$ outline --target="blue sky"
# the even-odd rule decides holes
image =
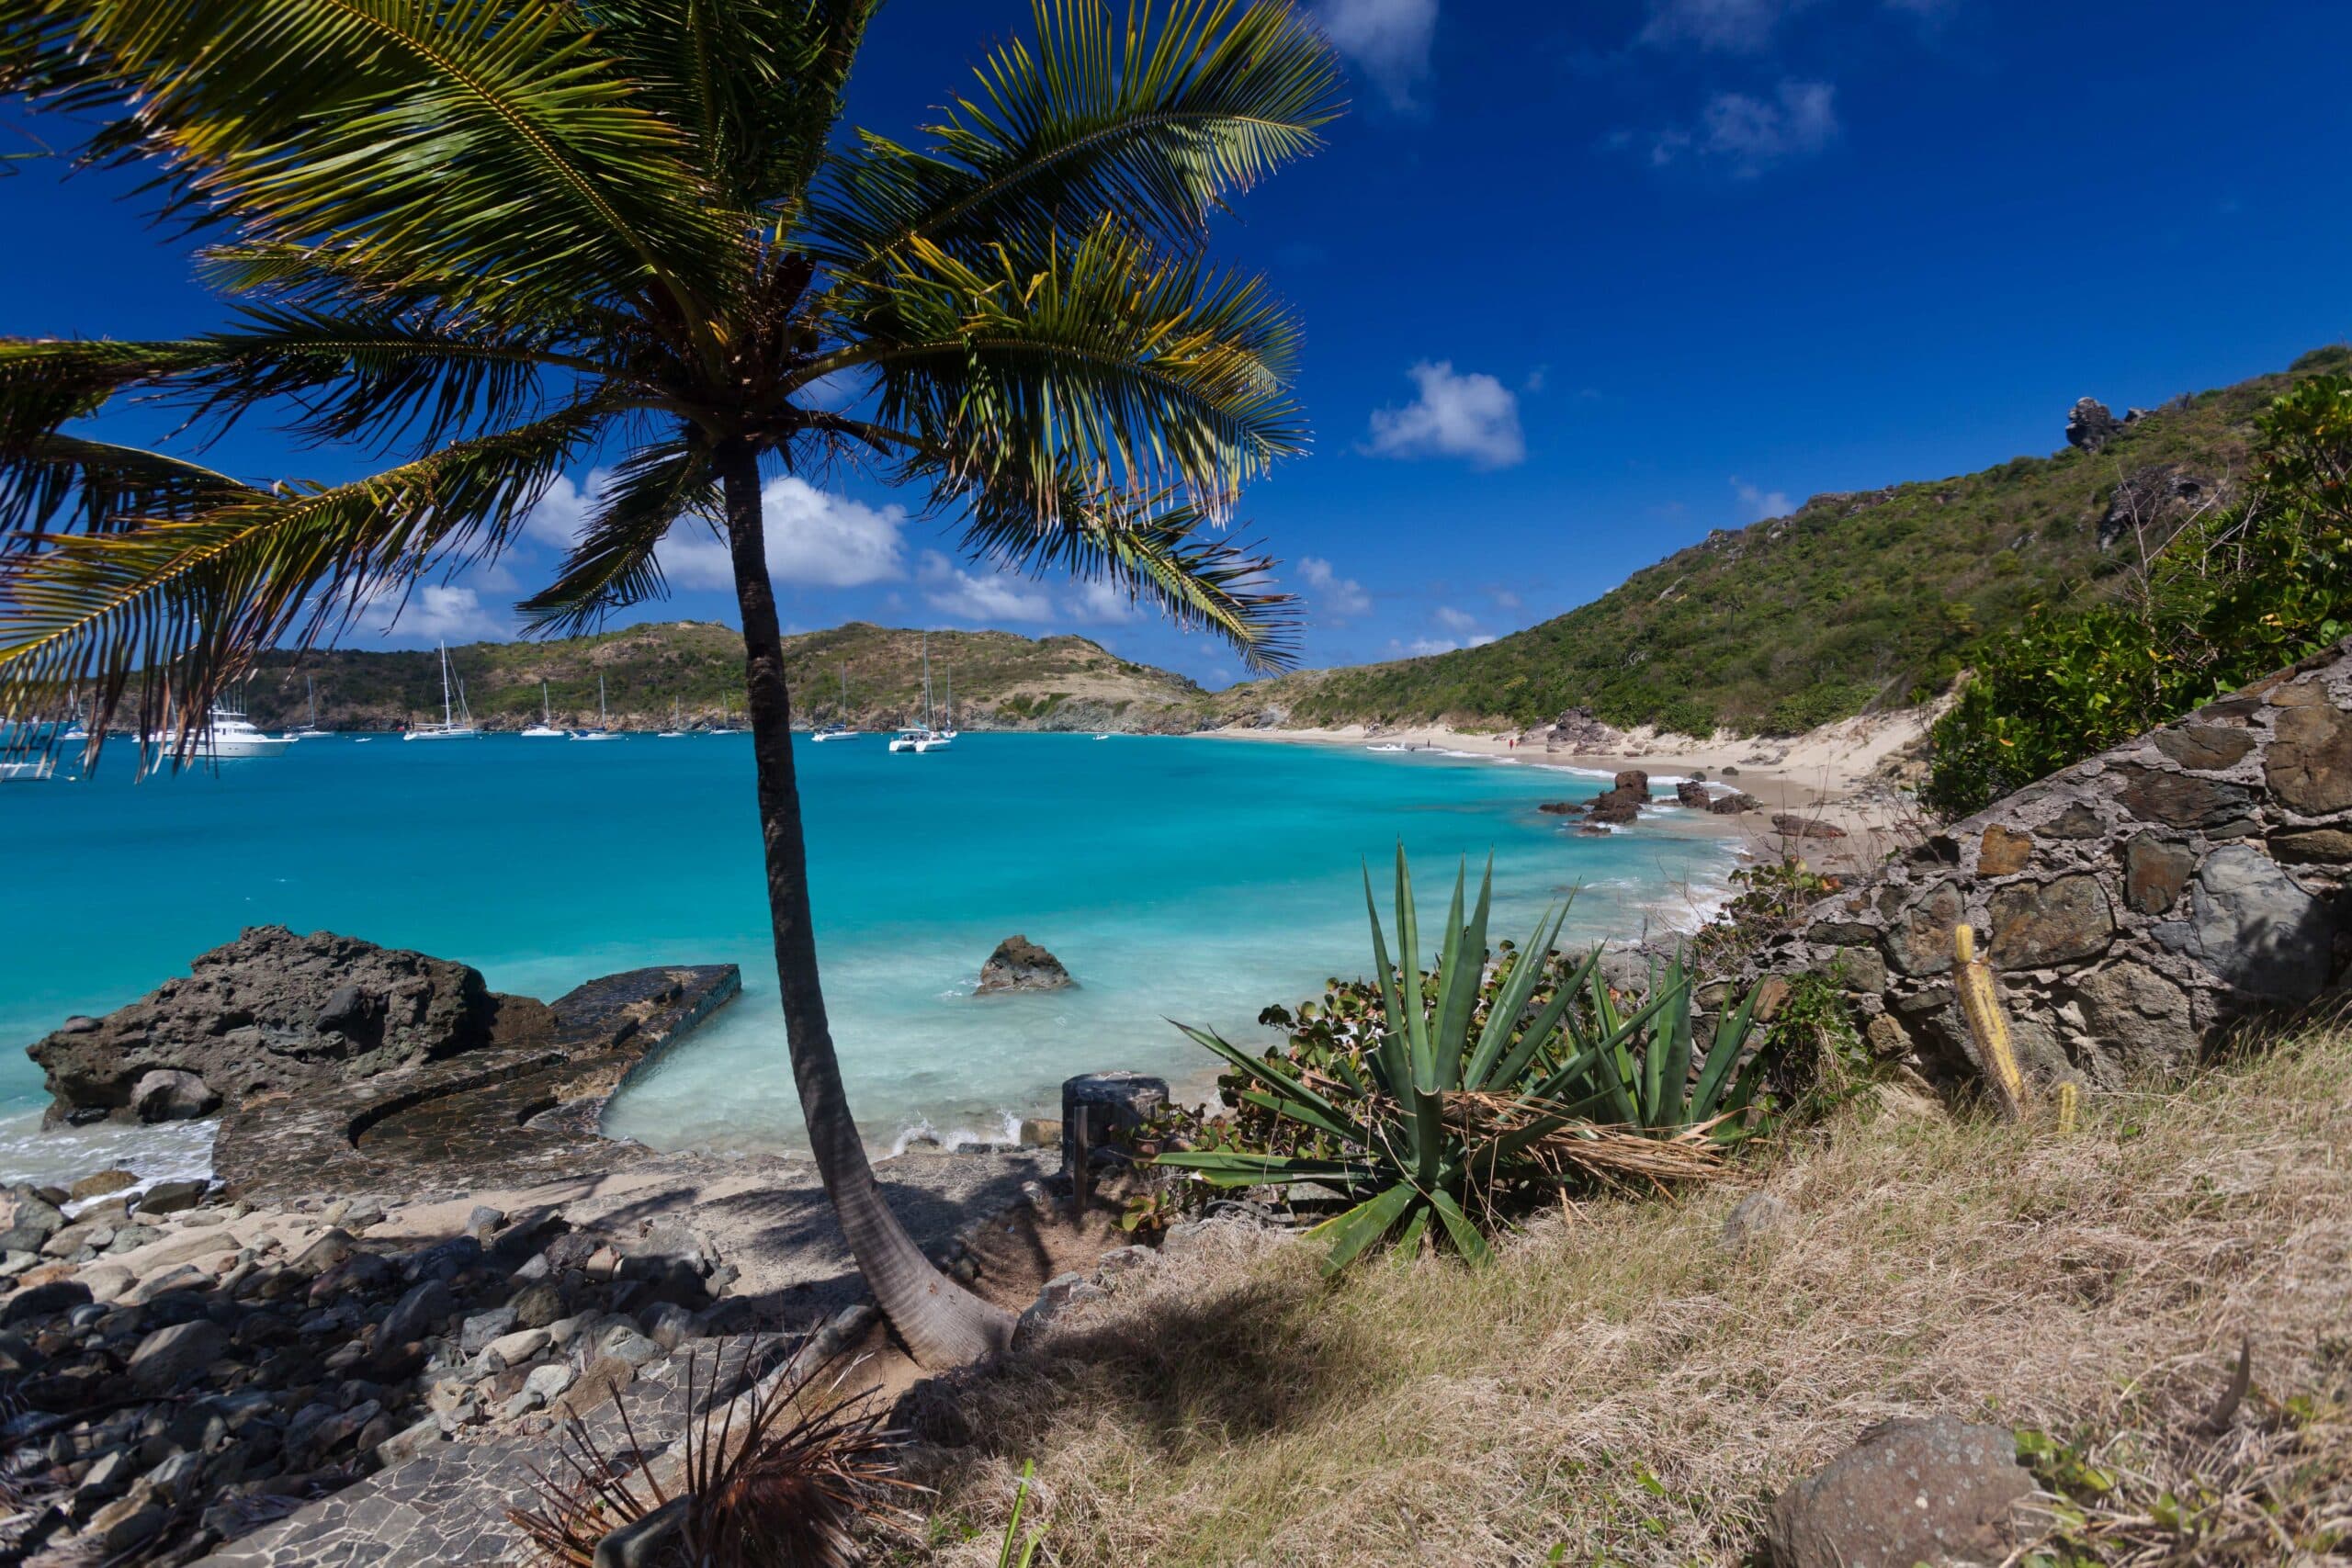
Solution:
[[[1323,152],[1250,195],[1217,237],[1221,255],[1267,272],[1306,323],[1301,387],[1317,444],[1244,498],[1248,531],[1268,539],[1310,605],[1307,663],[1358,662],[1486,638],[1563,612],[1708,531],[1784,511],[1808,494],[1959,473],[2055,446],[2076,396],[2137,406],[2279,367],[2301,350],[2352,335],[2352,211],[2341,166],[2352,6],[2171,0],[1600,0],[1537,6],[1464,0],[1322,0],[1315,6],[1349,64],[1354,101]],[[916,518],[881,485],[841,476],[769,487],[786,621],[808,628],[855,616],[898,624],[1078,632],[1219,685],[1238,672],[1231,654],[1070,584],[1003,578],[951,558],[953,527]],[[198,330],[219,319],[175,247],[109,181],[35,164],[0,186],[0,333],[138,336]],[[893,0],[873,35],[852,94],[852,120],[905,138],[990,41],[1027,30],[1019,0]],[[537,536],[498,567],[433,587],[394,627],[352,639],[401,645],[501,633],[513,598],[544,579],[581,491],[567,484],[544,505]],[[675,595],[626,617],[732,619],[713,547],[682,539],[669,558]],[[256,427],[213,448],[216,464],[253,477],[356,473],[357,454],[298,450]],[[10,109],[0,129],[19,148],[47,127]],[[118,439],[148,431],[134,413],[110,423]]]

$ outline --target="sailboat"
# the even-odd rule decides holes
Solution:
[[[444,719],[438,724],[428,723],[410,726],[401,738],[408,741],[476,738],[477,733],[469,712],[462,706],[462,687],[454,688],[458,695],[453,700],[453,683],[448,656],[444,643],[439,646],[442,682],[444,690]]]
[[[543,678],[542,684],[542,719],[540,723],[527,728],[521,732],[522,739],[571,739],[570,730],[552,726],[548,683]]]
[[[287,731],[287,739],[296,740],[326,737],[329,733],[319,727],[314,685],[311,677],[306,675],[305,682],[309,718],[305,725]]]
[[[582,741],[594,741],[612,740],[620,738],[610,729],[606,703],[605,677],[600,673],[598,678],[599,694],[599,725],[595,729],[578,732],[573,739]]]
[[[721,704],[722,712],[720,724],[704,730],[705,735],[731,735],[747,733],[746,728],[734,722],[725,699],[722,695]]]
[[[945,721],[944,726],[938,732],[945,741],[953,741],[960,734],[955,726],[952,689],[952,667],[945,671],[944,678],[944,694],[942,705]]]
[[[817,727],[811,732],[810,740],[820,742],[857,737],[861,732],[838,719]],[[844,663],[841,668],[841,713],[847,714],[848,701],[846,682],[847,667]]]
[[[953,734],[938,730],[933,724],[932,695],[927,636],[927,632],[923,633],[922,649],[924,722],[920,726],[902,727],[888,742],[888,750],[894,753],[905,751],[922,754],[946,749],[954,739]]]
[[[681,700],[673,696],[673,722],[671,728],[656,732],[656,738],[668,739],[684,738],[686,733],[682,721]]]

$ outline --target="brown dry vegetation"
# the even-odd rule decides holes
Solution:
[[[2295,1562],[2352,1519],[2352,1034],[2319,1032],[2170,1093],[2105,1097],[2086,1106],[2079,1133],[1859,1106],[1758,1171],[1792,1220],[1741,1255],[1723,1244],[1724,1217],[1742,1193],[1718,1188],[1679,1202],[1611,1201],[1532,1226],[1484,1273],[1436,1259],[1363,1267],[1334,1285],[1317,1277],[1317,1249],[1235,1225],[1211,1226],[1179,1259],[1114,1281],[1112,1299],[1066,1314],[1046,1344],[978,1382],[966,1399],[975,1443],[942,1456],[933,1562],[989,1562],[1023,1460],[1035,1460],[1046,1560],[1060,1563],[1734,1562],[1754,1551],[1770,1495],[1886,1416],[1947,1411],[2055,1434],[2121,1474],[2111,1511],[2143,1518],[2162,1493],[2213,1483],[2217,1535],[2185,1551],[2161,1529],[2150,1561]],[[2196,1433],[2227,1383],[2242,1334],[2253,1344],[2254,1384],[2225,1438]]]

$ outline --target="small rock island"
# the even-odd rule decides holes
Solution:
[[[1062,963],[1049,951],[1018,933],[1001,942],[982,966],[976,994],[984,995],[1013,991],[1048,991],[1073,987],[1077,984]]]

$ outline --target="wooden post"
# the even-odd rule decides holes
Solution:
[[[1074,1156],[1071,1173],[1074,1197],[1074,1215],[1081,1224],[1091,1204],[1091,1106],[1081,1102],[1074,1109]]]

